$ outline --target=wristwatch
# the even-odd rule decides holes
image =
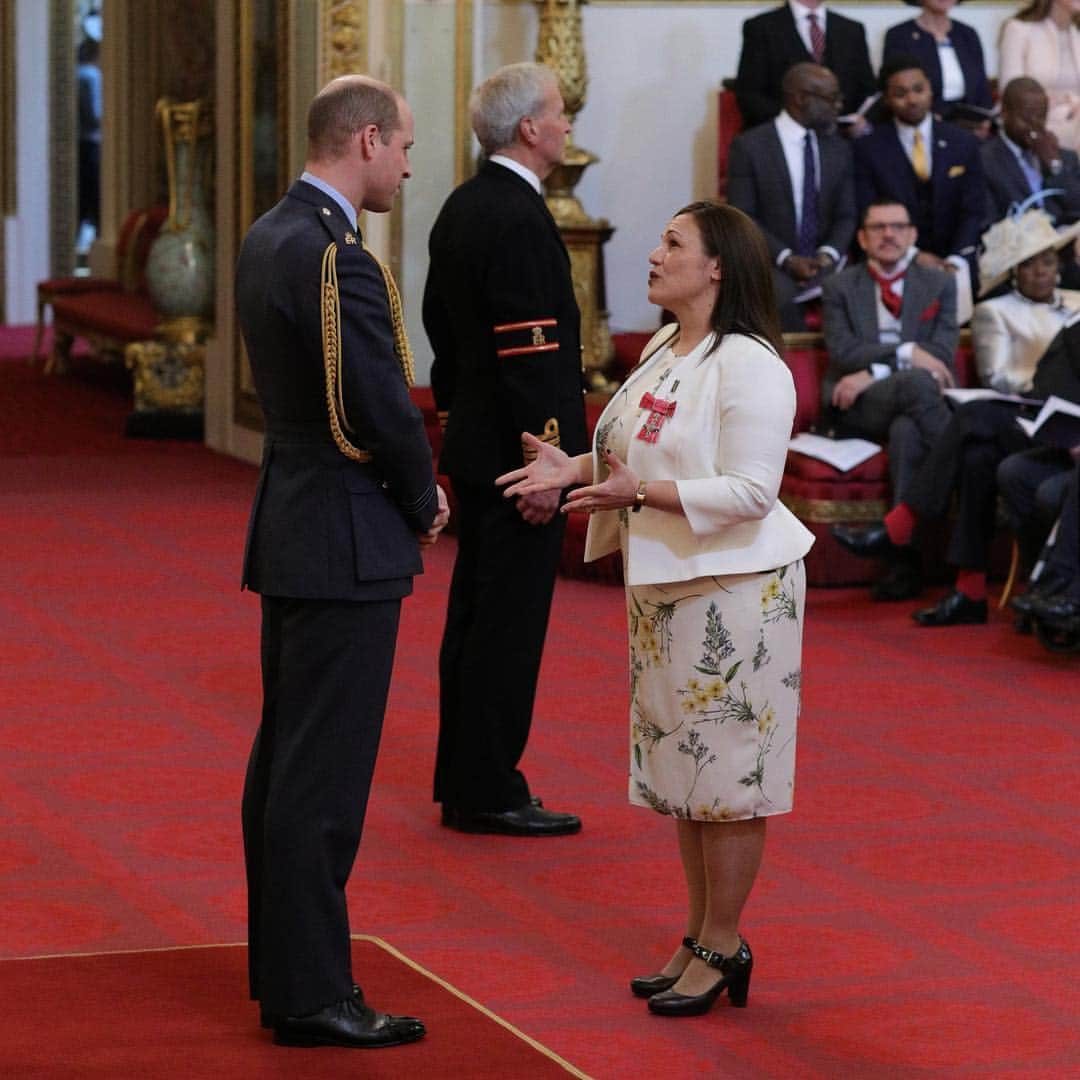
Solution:
[[[636,513],[640,512],[646,501],[646,481],[640,481],[634,497],[634,502],[630,512]]]

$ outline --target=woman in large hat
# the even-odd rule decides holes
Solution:
[[[1057,231],[1044,210],[1030,209],[997,222],[983,236],[979,266],[982,298],[996,292],[1008,279],[1012,287],[1007,293],[984,300],[973,309],[972,328],[976,362],[980,383],[1004,393],[1025,393],[1030,390],[1037,362],[1063,325],[1080,306],[1080,291],[1059,288],[1059,252],[1080,235],[1080,223]]]

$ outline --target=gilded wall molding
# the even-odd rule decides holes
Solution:
[[[320,85],[324,85],[332,79],[345,74],[368,71],[368,0],[322,0],[322,41]]]
[[[50,122],[49,140],[51,169],[50,224],[50,275],[57,276],[71,273],[75,263],[75,241],[77,226],[77,162],[75,92],[75,26],[71,0],[50,0],[49,20]]]
[[[0,216],[14,216],[17,209],[16,163],[17,159],[16,124],[16,97],[15,0],[0,0]]]
[[[473,52],[474,0],[455,0],[455,53],[454,74],[455,120],[454,182],[458,186],[473,174],[472,134],[468,106],[473,84]]]

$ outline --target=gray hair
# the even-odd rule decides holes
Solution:
[[[555,74],[549,67],[538,63],[522,62],[502,67],[473,90],[469,104],[471,124],[485,155],[489,156],[511,146],[516,138],[520,122],[524,117],[536,114],[540,109],[545,95],[553,82],[558,83]]]

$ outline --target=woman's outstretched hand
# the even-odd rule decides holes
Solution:
[[[523,444],[536,451],[536,456],[528,465],[496,477],[495,484],[505,488],[503,495],[508,498],[528,496],[551,491],[559,491],[578,482],[578,467],[575,461],[561,449],[543,441],[526,432],[522,438]]]
[[[607,450],[604,457],[610,473],[602,483],[578,488],[568,494],[566,502],[561,509],[562,513],[575,512],[589,513],[630,507],[634,504],[639,483],[639,477],[613,453]]]

